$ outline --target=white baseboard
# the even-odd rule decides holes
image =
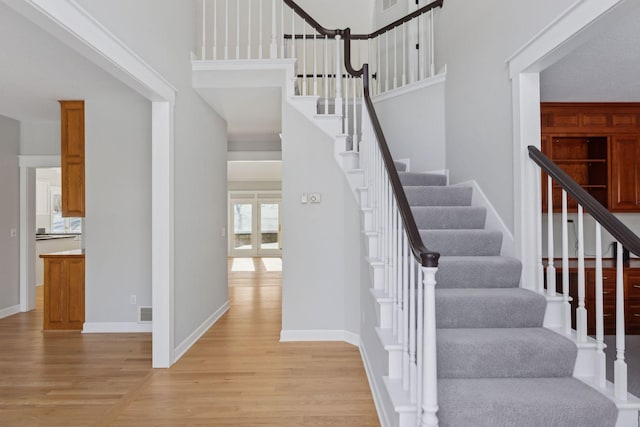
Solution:
[[[343,341],[358,347],[360,343],[360,338],[358,334],[343,330],[281,330],[280,342],[307,341]]]
[[[382,402],[382,391],[372,372],[372,369],[364,346],[360,344],[359,348],[361,356],[370,388],[380,423],[382,427],[390,427],[392,425],[384,406]]]
[[[173,363],[177,362],[219,319],[229,310],[229,302],[227,301],[207,319],[191,334],[176,347],[173,352]]]
[[[19,304],[14,306],[8,307],[4,309],[0,309],[0,319],[11,316],[15,314],[20,313],[20,306]]]
[[[152,333],[152,323],[122,322],[84,322],[82,333]]]

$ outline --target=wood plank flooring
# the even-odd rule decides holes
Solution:
[[[230,309],[176,365],[166,370],[151,370],[151,342],[149,334],[99,335],[72,333],[41,333],[42,311],[23,313],[0,320],[0,426],[185,426],[200,425],[223,426],[379,426],[378,420],[358,350],[346,343],[280,343],[281,313],[281,274],[258,258],[245,265],[253,263],[254,271],[234,271],[230,260],[229,283]]]

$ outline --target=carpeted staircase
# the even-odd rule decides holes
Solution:
[[[436,289],[437,351],[439,408],[438,415],[440,426],[471,427],[527,426],[536,427],[558,426],[603,427],[615,425],[618,412],[616,405],[602,394],[572,376],[578,348],[572,341],[557,333],[543,327],[547,298],[519,286],[521,264],[517,259],[501,256],[502,233],[485,229],[486,209],[471,206],[472,188],[448,187],[443,175],[404,172],[404,165],[398,163],[399,173],[423,241],[428,248],[441,254]]]

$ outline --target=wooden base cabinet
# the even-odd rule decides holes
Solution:
[[[85,258],[81,251],[68,251],[59,253],[40,255],[44,260],[44,330],[82,330],[85,319],[85,282],[84,278],[85,270]]]

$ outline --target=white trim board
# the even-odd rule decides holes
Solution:
[[[407,94],[423,88],[445,83],[446,81],[447,70],[445,65],[444,70],[440,73],[431,77],[394,89],[372,97],[372,101],[374,104],[380,102]]]
[[[352,345],[359,347],[360,341],[359,335],[345,330],[281,330],[280,342],[291,342],[302,341],[306,342],[311,341],[343,341]]]
[[[227,301],[207,319],[190,335],[177,346],[173,353],[173,363],[177,362],[221,317],[229,310],[230,306],[228,301]]]
[[[369,384],[377,414],[382,427],[391,427],[392,425],[385,407],[382,402],[382,389],[377,382],[375,377],[372,373],[372,369],[366,352],[366,348],[360,344],[359,348],[365,371]],[[385,389],[384,393],[386,393]]]
[[[84,322],[82,333],[90,334],[91,333],[151,333],[152,331],[151,324],[146,323],[128,322]]]
[[[0,319],[2,319],[13,315],[21,312],[20,305],[16,305],[2,309],[0,309]]]

